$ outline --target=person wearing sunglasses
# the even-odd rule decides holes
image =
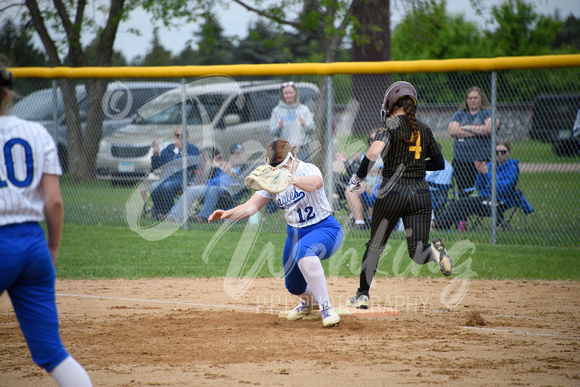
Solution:
[[[269,126],[270,134],[277,139],[283,139],[294,145],[299,147],[297,155],[300,160],[308,161],[310,157],[310,153],[308,148],[311,140],[310,136],[315,132],[315,126],[312,113],[306,105],[300,103],[300,96],[294,82],[286,82],[281,85],[280,92],[280,100],[276,107],[272,110]]]
[[[237,220],[249,218],[272,201],[284,212],[287,225],[287,237],[283,252],[283,265],[287,290],[300,298],[300,304],[288,313],[287,319],[292,321],[299,320],[313,313],[317,306],[322,317],[323,326],[329,328],[339,324],[341,318],[330,302],[324,271],[320,261],[331,257],[339,248],[343,239],[343,232],[340,224],[332,214],[332,209],[325,192],[323,178],[319,168],[313,164],[301,161],[296,155],[295,147],[285,140],[276,140],[268,144],[266,151],[266,163],[274,167],[289,169],[293,176],[291,184],[286,190],[274,195],[264,190],[257,192],[245,203],[226,211],[220,209],[213,212],[208,221],[223,219]]]
[[[451,203],[435,218],[433,226],[438,229],[448,229],[459,224],[459,222],[466,222],[470,216],[475,214],[486,217],[492,217],[492,204],[491,200],[492,180],[491,174],[492,170],[491,162],[484,162],[476,161],[475,166],[478,173],[475,182],[475,187],[478,192],[477,196],[464,197]],[[496,171],[496,183],[498,207],[497,211],[498,227],[503,224],[503,213],[508,209],[513,207],[519,203],[527,214],[534,210],[520,191],[516,191],[516,187],[519,177],[519,161],[510,158],[511,146],[509,142],[503,141],[496,145],[497,164]]]
[[[152,216],[156,219],[162,219],[169,213],[173,206],[175,196],[179,193],[182,188],[182,161],[181,159],[183,151],[183,132],[181,124],[174,129],[174,143],[169,145],[161,152],[158,141],[153,141],[152,145],[153,153],[151,160],[152,171],[162,168],[161,178],[151,186],[151,198],[153,202]],[[200,152],[197,146],[187,142],[188,172],[188,182],[191,182],[200,168],[201,162]]]
[[[183,221],[183,212],[184,206],[188,212],[194,202],[203,199],[203,204],[198,213],[190,216],[189,220],[198,223],[206,223],[208,218],[217,207],[220,199],[223,198],[230,203],[234,203],[238,202],[248,189],[244,185],[244,179],[256,166],[247,162],[247,154],[242,144],[235,143],[230,146],[230,154],[229,159],[225,158],[220,154],[216,155],[213,160],[212,167],[208,174],[209,177],[205,183],[196,185],[189,186],[168,215],[168,220],[178,222]]]

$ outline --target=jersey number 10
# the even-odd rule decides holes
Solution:
[[[8,181],[13,185],[17,187],[22,188],[29,186],[32,182],[34,173],[32,149],[28,142],[20,138],[15,138],[8,141],[5,145],[3,151],[6,169],[6,176]],[[13,155],[13,149],[16,145],[20,145],[24,151],[26,170],[26,177],[22,180],[18,180],[16,176]],[[7,187],[8,183],[0,178],[0,188]]]

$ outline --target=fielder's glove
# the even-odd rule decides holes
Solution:
[[[256,191],[265,190],[273,194],[276,194],[286,190],[291,183],[292,175],[286,168],[276,168],[266,164],[265,164],[258,167],[245,178],[245,185],[250,189]]]
[[[349,188],[350,192],[354,192],[359,190],[360,186],[360,183],[363,181],[356,174],[353,174],[349,182]]]

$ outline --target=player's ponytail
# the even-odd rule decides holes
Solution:
[[[410,142],[414,145],[417,139],[419,131],[418,130],[418,126],[416,116],[416,106],[410,98],[405,98],[403,105],[403,109],[408,119],[411,126],[412,132],[412,136]]]
[[[419,133],[417,121],[416,116],[416,106],[414,100],[408,97],[404,97],[398,101],[395,105],[398,107],[402,107],[404,112],[408,119],[411,127],[412,133],[411,140],[406,140],[402,135],[400,140],[404,142],[409,146],[415,146]]]

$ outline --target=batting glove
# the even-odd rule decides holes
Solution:
[[[356,174],[353,174],[349,182],[349,188],[350,192],[354,192],[359,190],[360,186],[360,183],[363,181]]]

